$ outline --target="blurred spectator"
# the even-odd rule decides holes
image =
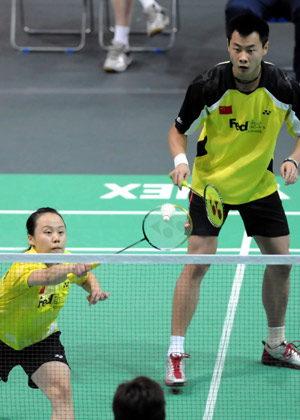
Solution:
[[[141,376],[127,382],[120,384],[117,389],[114,396],[113,403],[114,420],[165,420],[165,402],[163,390],[158,383],[147,377],[143,377]]]
[[[129,37],[132,14],[134,4],[134,0],[112,0],[115,17],[115,24],[114,37],[103,66],[103,69],[108,72],[124,72],[131,63],[133,61],[129,51]],[[147,33],[150,37],[164,30],[169,25],[170,20],[166,13],[165,9],[158,4],[155,0],[139,0],[143,8],[146,21]]]
[[[296,80],[300,83],[300,0],[229,0],[226,5],[225,10],[226,20],[226,24],[235,16],[238,14],[250,11],[260,16],[266,20],[268,20],[272,17],[282,17],[289,21],[293,22],[295,25],[295,38],[294,57],[293,64]]]

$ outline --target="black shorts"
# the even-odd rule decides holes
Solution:
[[[54,361],[63,363],[69,366],[65,354],[64,346],[60,342],[60,336],[61,332],[55,332],[45,339],[37,343],[20,350],[15,350],[0,341],[0,380],[7,382],[10,371],[19,364],[24,370],[28,376],[28,385],[32,388],[38,388],[36,384],[31,379],[31,377],[38,368],[45,363]]]
[[[278,193],[277,191],[266,197],[245,204],[237,205],[232,205],[224,204],[224,223],[230,210],[238,210],[243,220],[246,232],[248,236],[253,236],[257,235],[265,237],[277,237],[289,235],[289,229],[287,219]],[[218,236],[221,229],[212,226],[207,217],[203,199],[193,194],[190,203],[190,213],[193,223],[193,230],[192,235],[205,236]]]

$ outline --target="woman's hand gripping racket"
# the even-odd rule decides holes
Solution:
[[[188,239],[192,232],[193,227],[191,218],[188,212],[182,206],[167,203],[156,207],[147,213],[143,219],[142,226],[143,238],[122,249],[115,254],[121,253],[130,248],[144,241],[146,241],[154,248],[161,251],[170,251],[179,247]],[[76,276],[70,272],[67,276],[68,280]],[[92,269],[100,265],[95,263],[90,265]]]
[[[212,184],[207,184],[204,189],[204,194],[203,196],[195,190],[183,179],[182,181],[182,185],[187,188],[195,194],[203,199],[205,203],[207,217],[211,224],[215,227],[221,227],[224,221],[224,207],[223,200],[217,188]],[[169,176],[172,180],[172,172],[170,172]]]

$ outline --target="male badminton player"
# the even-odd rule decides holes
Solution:
[[[10,371],[17,365],[21,365],[28,376],[28,385],[32,388],[40,388],[50,401],[52,408],[52,415],[51,420],[75,420],[70,379],[70,370],[63,346],[60,341],[60,333],[57,323],[57,318],[65,303],[70,287],[71,282],[76,283],[89,293],[88,299],[91,306],[99,301],[107,299],[109,294],[102,291],[95,275],[90,270],[90,264],[61,264],[47,265],[43,263],[14,263],[0,282],[0,379],[6,383]],[[40,208],[27,219],[28,241],[30,245],[29,253],[64,253],[66,242],[66,226],[60,214],[52,208]],[[73,273],[72,280],[67,279],[68,273]]]
[[[219,64],[195,79],[188,88],[182,107],[169,133],[169,144],[175,167],[172,173],[173,183],[181,188],[183,179],[187,181],[190,174],[186,153],[188,136],[203,126],[197,145],[197,154],[194,162],[191,187],[202,195],[205,185],[211,183],[217,187],[224,201],[224,221],[230,209],[238,210],[243,220],[248,237],[252,236],[263,254],[289,254],[289,228],[279,195],[276,180],[272,170],[273,156],[279,131],[285,121],[291,134],[298,138],[294,150],[283,162],[280,171],[286,185],[296,183],[298,176],[298,164],[300,160],[300,88],[297,82],[288,78],[282,71],[272,64],[262,61],[269,48],[269,26],[262,18],[250,13],[236,16],[228,25],[227,38],[230,61]],[[300,369],[300,355],[293,344],[285,339],[285,317],[288,300],[290,266],[270,266],[264,272],[262,298],[268,321],[268,332],[261,363]],[[197,306],[201,281],[209,267],[205,265],[185,266],[176,286],[174,295],[171,339],[167,360],[165,383],[170,386],[185,385],[187,381],[184,369],[185,358],[189,356],[184,350],[184,338]],[[207,218],[203,200],[192,193],[190,204],[190,213],[194,226],[188,245],[188,254],[216,254],[220,228],[212,227]]]

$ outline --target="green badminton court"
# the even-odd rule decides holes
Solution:
[[[237,266],[216,266],[211,268],[202,284],[199,305],[186,337],[185,350],[191,357],[186,363],[188,385],[181,394],[173,395],[163,384],[166,354],[169,343],[173,291],[182,265],[105,264],[94,270],[103,289],[111,293],[109,300],[89,309],[83,291],[74,285],[59,319],[62,338],[72,370],[73,396],[77,420],[113,420],[111,405],[115,389],[120,382],[142,375],[150,376],[165,388],[167,420],[212,420],[235,419],[239,420],[296,418],[299,405],[299,392],[300,374],[297,370],[281,369],[263,366],[260,362],[263,349],[262,340],[266,339],[266,320],[261,301],[262,266],[245,267],[241,275]],[[68,235],[67,249],[74,253],[111,254],[143,237],[141,223],[146,212],[167,201],[187,208],[187,191],[178,191],[165,176],[45,175],[0,175],[2,189],[0,210],[1,232],[0,253],[23,252],[27,247],[25,224],[28,215],[38,207],[51,206],[59,210],[65,219]],[[21,368],[17,367],[12,372],[7,384],[0,384],[0,420],[45,420],[50,418],[50,404],[39,390],[33,390],[28,387],[26,377]],[[246,238],[239,214],[231,213],[220,236],[218,254],[259,254],[255,242]],[[300,244],[298,234],[300,226],[299,195],[299,184],[286,187],[278,177],[279,190],[291,229],[291,254],[300,255]],[[300,339],[299,316],[299,286],[300,270],[296,265],[292,272],[292,284],[286,326],[289,341]],[[158,252],[143,242],[126,253],[139,255],[150,254],[155,257]],[[234,283],[241,279],[234,309],[228,318]],[[172,252],[175,257],[186,252],[185,245]],[[1,263],[1,276],[10,264]]]

